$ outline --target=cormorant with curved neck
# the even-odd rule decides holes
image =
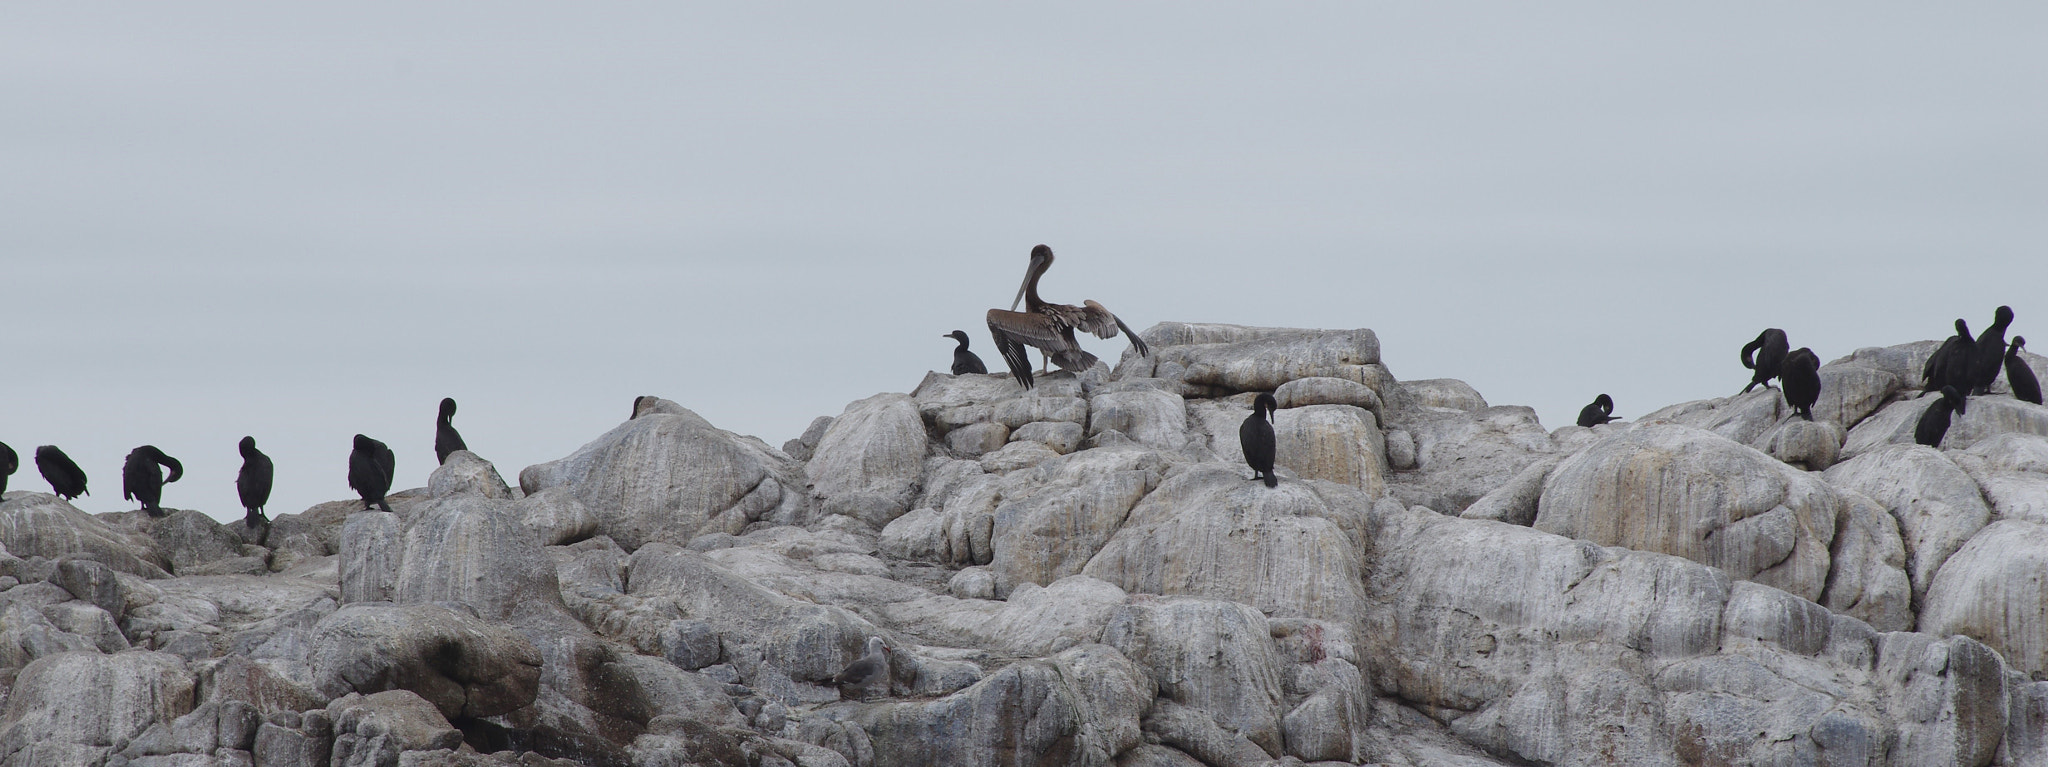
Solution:
[[[19,466],[19,456],[10,446],[0,441],[0,495],[4,495],[9,477],[15,473]]]
[[[87,475],[60,449],[51,444],[37,447],[35,454],[35,461],[39,471],[52,487],[53,493],[68,500],[87,494]]]
[[[1915,441],[1919,444],[1937,448],[1951,425],[1951,413],[1966,413],[1966,396],[1954,385],[1943,386],[1940,397],[1930,404],[1923,412],[1916,425],[1915,432]]]
[[[160,506],[162,489],[165,484],[177,481],[182,475],[182,464],[153,445],[143,445],[132,450],[126,457],[123,469],[124,500],[140,501],[143,511],[154,517],[162,517],[165,513]],[[167,478],[162,472],[165,467],[171,471]]]
[[[1987,394],[1998,377],[2006,349],[2005,334],[2014,318],[2013,310],[2008,306],[2000,306],[1996,309],[1994,323],[1988,327],[1977,337],[1971,363],[1968,393],[1975,395]]]
[[[1619,419],[1612,415],[1613,402],[1609,395],[1603,393],[1598,395],[1594,401],[1581,409],[1576,425],[1589,428]]]
[[[2004,357],[2004,368],[2008,384],[2015,398],[2038,405],[2044,404],[2039,380],[2025,360],[2019,354],[2025,343],[2024,336],[2014,336]]]
[[[1133,347],[1141,356],[1150,354],[1143,340],[1117,317],[1096,301],[1087,300],[1080,306],[1047,303],[1037,293],[1038,281],[1054,262],[1053,250],[1042,244],[1033,248],[1025,279],[1010,310],[988,309],[986,320],[995,343],[1016,380],[1027,390],[1034,386],[1026,347],[1035,347],[1045,354],[1047,362],[1076,373],[1086,371],[1098,362],[1097,358],[1079,347],[1073,331],[1078,328],[1104,339],[1114,338],[1121,332],[1129,337]],[[1024,312],[1014,311],[1020,301],[1024,304]]]
[[[457,409],[456,401],[451,398],[444,398],[439,406],[434,447],[438,463],[444,465],[449,455],[458,450],[467,450],[466,445],[459,433],[452,425],[451,420]]]
[[[268,456],[257,449],[253,436],[244,436],[238,446],[243,462],[236,480],[236,486],[239,498],[245,509],[244,528],[256,532],[255,544],[263,546],[269,532],[270,523],[263,511],[272,489],[274,477],[274,464]]]
[[[1741,359],[1744,367],[1754,370],[1752,380],[1740,393],[1747,393],[1760,384],[1770,389],[1769,380],[1779,377],[1782,363],[1789,351],[1789,341],[1785,331],[1775,328],[1767,328],[1755,339],[1741,348]]]
[[[975,354],[969,350],[969,337],[963,330],[956,330],[942,336],[956,339],[958,344],[954,352],[954,357],[950,374],[959,375],[971,373],[978,374],[986,374],[987,370],[982,360]]]
[[[395,469],[395,456],[385,443],[357,433],[349,459],[348,479],[350,487],[358,492],[364,504],[364,510],[368,510],[374,506],[385,512],[392,511],[385,498],[391,486]]]
[[[1966,386],[1969,378],[1970,362],[1974,355],[1975,341],[1964,318],[1959,318],[1955,320],[1955,334],[1947,338],[1928,359],[1923,366],[1923,392],[1938,391],[1944,386],[1951,384]]]
[[[1818,374],[1819,363],[1816,355],[1809,348],[1803,347],[1788,354],[1782,365],[1780,376],[1781,391],[1786,403],[1793,408],[1795,414],[1809,421],[1814,420],[1810,409],[1817,402],[1821,386]]]
[[[1240,427],[1240,443],[1246,462],[1255,472],[1253,480],[1263,480],[1268,488],[1277,487],[1278,478],[1274,471],[1277,448],[1275,430],[1270,420],[1277,407],[1277,400],[1269,393],[1259,393],[1254,401],[1252,414],[1245,419]]]

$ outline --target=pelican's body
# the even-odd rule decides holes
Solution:
[[[1619,419],[1612,415],[1613,402],[1609,395],[1603,393],[1597,396],[1594,401],[1581,410],[1576,425],[1589,428]],[[1752,386],[1760,381],[1753,381]],[[1774,368],[1773,376],[1777,375]]]
[[[964,331],[956,330],[941,336],[956,339],[958,344],[954,352],[954,358],[950,370],[953,375],[972,374],[984,374],[988,372],[984,363],[978,356],[969,350],[969,337]]]
[[[1780,382],[1782,395],[1795,414],[1809,421],[1813,420],[1811,408],[1818,400],[1821,384],[1818,374],[1819,363],[1816,355],[1809,348],[1803,347],[1788,354],[1781,368]]]
[[[2019,354],[2025,343],[2024,336],[2014,336],[2004,358],[2004,368],[2008,384],[2015,398],[2038,405],[2043,404],[2043,398],[2039,380],[2027,363]]]
[[[67,499],[74,499],[81,495],[89,495],[87,488],[87,475],[60,449],[51,444],[37,447],[35,454],[35,461],[39,471],[51,486],[54,494]]]
[[[440,403],[436,429],[435,448],[438,463],[445,464],[448,456],[458,450],[467,450],[466,445],[460,434],[452,425],[452,417],[457,410],[456,402],[451,398],[444,398]]]
[[[390,489],[395,468],[395,456],[386,444],[358,433],[354,438],[352,451],[349,457],[348,479],[350,487],[358,492],[367,511],[374,506],[385,512],[392,511],[385,498]]]
[[[1072,372],[1086,371],[1099,361],[1095,356],[1081,349],[1073,332],[1078,328],[1105,339],[1114,338],[1121,332],[1129,336],[1133,346],[1141,356],[1150,353],[1142,338],[1099,303],[1087,299],[1082,306],[1047,303],[1037,293],[1037,282],[1055,260],[1051,248],[1040,244],[1033,249],[1025,280],[1010,310],[992,309],[987,312],[987,322],[996,345],[1016,379],[1027,389],[1034,385],[1025,347],[1036,347],[1044,353],[1048,362]],[[1014,311],[1021,301],[1025,311]]]
[[[1754,370],[1752,380],[1742,392],[1746,393],[1758,385],[1763,385],[1768,388],[1770,379],[1779,377],[1783,361],[1789,352],[1789,342],[1785,331],[1775,328],[1767,328],[1755,339],[1741,348],[1741,359],[1744,367]]]
[[[1255,472],[1254,480],[1263,480],[1267,487],[1277,487],[1278,479],[1274,471],[1277,452],[1275,428],[1270,420],[1277,407],[1277,402],[1271,394],[1261,393],[1255,398],[1252,414],[1240,425],[1240,443],[1246,462]]]
[[[253,542],[260,546],[264,543],[269,530],[269,522],[263,511],[272,489],[274,478],[274,465],[270,458],[257,449],[254,437],[244,436],[237,447],[244,460],[236,480],[238,496],[245,509],[244,527],[255,533],[256,538]]]
[[[160,506],[163,485],[177,481],[182,475],[182,464],[153,445],[144,445],[132,450],[125,459],[123,470],[124,499],[139,501],[142,505],[142,510],[154,517],[165,514]],[[166,478],[161,469],[170,469],[170,474]]]

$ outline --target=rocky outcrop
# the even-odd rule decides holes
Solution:
[[[1932,344],[1862,350],[1826,366],[1815,421],[1788,417],[1778,390],[1672,405],[1628,422],[1546,431],[1529,408],[1494,404],[1460,380],[1395,381],[1371,333],[1168,323],[1145,332],[1154,354],[1020,388],[1006,375],[928,375],[912,392],[861,399],[775,450],[654,396],[636,399],[631,419],[563,459],[526,468],[516,490],[482,457],[459,450],[418,489],[392,492],[390,514],[344,500],[274,517],[267,538],[192,511],[87,515],[48,495],[16,491],[0,508],[0,764],[629,765],[1117,765],[1121,767],[1405,765],[2048,764],[2048,598],[2036,584],[2048,552],[2048,444],[2009,397],[1972,398],[1988,415],[1937,450],[1899,442],[1919,406],[1911,379]],[[1251,481],[1236,435],[1255,396],[1276,395],[1277,488]]]

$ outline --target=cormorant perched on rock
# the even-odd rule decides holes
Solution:
[[[955,338],[959,343],[955,350],[951,371],[952,375],[958,375],[970,373],[979,374],[986,374],[987,370],[982,360],[968,349],[969,345],[969,337],[963,330],[956,330],[941,337]]]
[[[164,513],[160,506],[163,485],[177,481],[182,475],[182,464],[153,445],[144,445],[134,449],[126,457],[123,469],[123,481],[124,499],[140,501],[143,510],[153,517],[162,517]],[[162,468],[168,468],[171,472],[167,478],[162,472]]]
[[[888,646],[880,637],[870,637],[866,646],[866,654],[849,665],[833,678],[833,683],[839,687],[842,698],[862,699],[870,696],[879,686],[881,695],[886,697],[889,691],[891,676]]]
[[[18,454],[9,446],[0,441],[0,494],[4,494],[10,476],[16,472],[19,466]]]
[[[1613,403],[1609,395],[1603,393],[1598,395],[1594,401],[1581,409],[1576,425],[1589,428],[1619,419],[1611,414],[1613,409]],[[1762,381],[1752,381],[1753,386]]]
[[[67,499],[74,499],[81,495],[88,495],[86,474],[62,451],[54,445],[38,446],[35,455],[35,460],[40,473],[50,484],[54,494]]]
[[[263,545],[271,526],[263,510],[272,489],[274,477],[274,465],[271,459],[259,450],[252,436],[246,436],[240,440],[239,449],[243,462],[236,480],[236,487],[241,502],[245,509],[244,526],[251,531],[256,531],[256,545]]]
[[[458,450],[467,450],[466,445],[459,433],[452,425],[451,420],[457,409],[456,401],[451,398],[445,398],[440,402],[434,447],[438,462],[444,465],[449,455]]]
[[[1240,427],[1240,443],[1246,462],[1255,471],[1254,480],[1263,479],[1268,488],[1277,487],[1278,479],[1274,471],[1276,455],[1276,440],[1275,431],[1270,419],[1277,408],[1277,401],[1270,393],[1259,393],[1255,399],[1252,414],[1245,419]]]
[[[2020,354],[2025,342],[2024,336],[2015,336],[2012,341],[2004,357],[2005,374],[2010,388],[2015,398],[2038,405],[2044,403],[2039,380]],[[4,484],[0,484],[0,489],[4,489]]]
[[[1987,394],[1998,376],[2006,350],[2005,333],[2015,316],[2010,306],[2000,306],[1996,309],[1994,323],[1988,327],[1977,337],[1971,363],[1968,394],[1976,395]]]
[[[1789,341],[1785,331],[1775,328],[1766,328],[1756,339],[1742,347],[1741,357],[1744,367],[1754,371],[1752,380],[1741,393],[1747,393],[1759,384],[1769,387],[1768,380],[1780,377],[1781,367],[1789,349]]]
[[[1917,423],[1915,430],[1915,441],[1919,444],[1938,448],[1951,424],[1951,413],[1966,413],[1966,398],[1956,385],[1951,384],[1943,387],[1940,397],[1930,404],[1923,412]]]
[[[385,443],[360,434],[354,436],[353,448],[349,458],[348,478],[350,487],[358,492],[364,503],[364,510],[369,510],[373,505],[383,511],[388,512],[392,511],[384,497],[389,491],[395,469],[395,456]]]
[[[1969,364],[1974,354],[1975,341],[1969,330],[1965,319],[1957,318],[1954,325],[1956,333],[1945,340],[1929,358],[1923,366],[1923,392],[1936,391],[1951,383],[1965,387],[1969,374]]]
[[[1819,363],[1816,355],[1809,348],[1803,347],[1788,354],[1782,365],[1780,376],[1781,391],[1787,404],[1793,408],[1795,414],[1809,421],[1814,420],[1810,409],[1817,402],[1821,386],[1818,374]]]

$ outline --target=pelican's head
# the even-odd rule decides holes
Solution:
[[[1031,283],[1048,269],[1055,259],[1052,250],[1043,243],[1034,247],[1031,253],[1026,275],[1013,301],[1011,311],[1015,311],[1018,305],[1022,302]]]

